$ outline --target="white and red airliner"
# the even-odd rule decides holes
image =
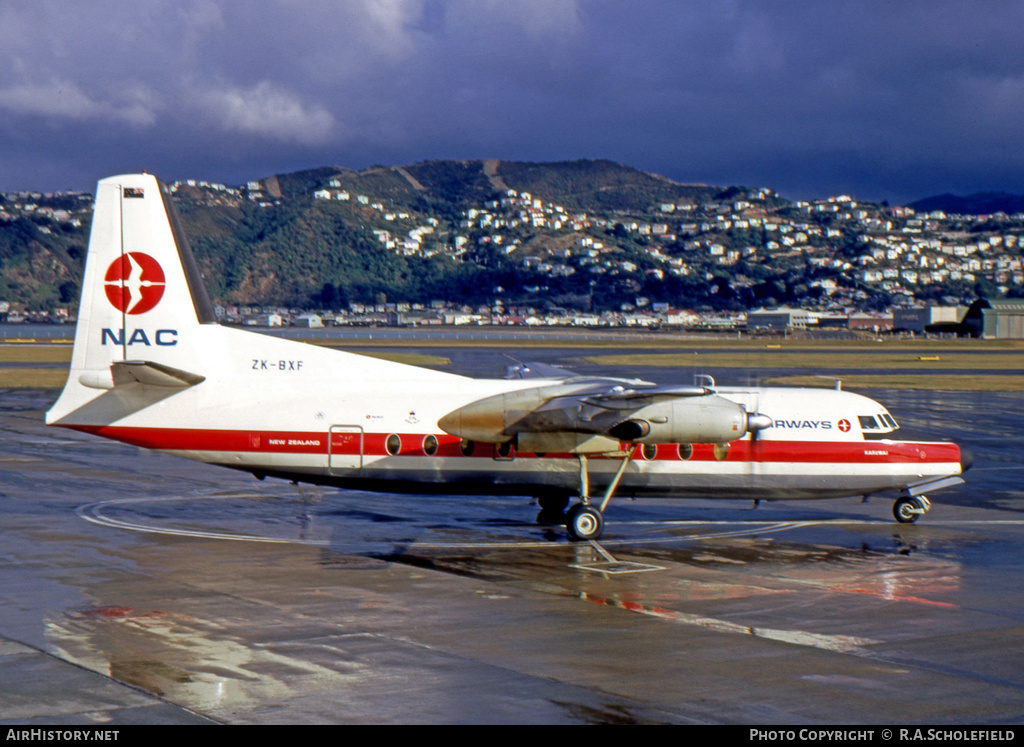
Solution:
[[[540,519],[561,522],[575,539],[597,539],[604,529],[603,513],[613,495],[753,499],[802,499],[891,494],[898,521],[914,521],[930,507],[924,493],[956,484],[967,465],[956,444],[941,442],[906,442],[894,438],[898,426],[886,409],[871,399],[841,390],[715,387],[710,380],[694,386],[661,387],[639,380],[576,376],[559,368],[518,366],[504,379],[473,379],[219,326],[166,186],[149,174],[130,174],[103,179],[98,184],[71,368],[64,390],[47,415],[48,423],[213,464],[296,481],[389,492],[536,495],[543,509]]]

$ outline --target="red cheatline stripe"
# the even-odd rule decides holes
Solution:
[[[390,434],[313,431],[257,431],[210,429],[147,428],[114,426],[69,426],[77,430],[143,447],[164,450],[302,454],[328,454],[328,445],[332,454],[359,454],[361,439],[363,455],[382,456],[389,454],[385,444]],[[779,441],[763,439],[758,441],[741,440],[729,443],[723,460],[723,449],[711,444],[693,444],[689,461],[840,463],[954,463],[960,460],[960,449],[952,443],[861,441]],[[400,456],[424,456],[427,434],[398,434],[401,441]],[[454,457],[463,455],[458,437],[443,433],[431,435],[437,442],[435,456]],[[681,461],[686,452],[673,444],[661,444],[652,455],[648,446],[648,455],[659,461]],[[471,456],[491,457],[493,447],[489,444],[477,443]],[[552,453],[546,457],[571,458],[570,454]],[[528,458],[536,455],[519,452],[516,457]],[[646,460],[638,449],[636,460]]]

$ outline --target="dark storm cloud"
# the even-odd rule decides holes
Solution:
[[[0,189],[90,187],[96,178],[119,171],[146,168],[168,179],[192,177],[234,182],[298,168],[331,164],[358,167],[443,157],[536,160],[606,157],[685,181],[772,187],[791,197],[851,193],[869,199],[903,200],[941,191],[1024,190],[1020,123],[1024,108],[1024,48],[1017,40],[1024,16],[1023,2],[864,2],[858,3],[551,0],[350,0],[345,3],[287,0],[60,3],[0,2]]]

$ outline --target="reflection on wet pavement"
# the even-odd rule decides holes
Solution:
[[[568,542],[563,529],[536,524],[537,507],[526,499],[398,496],[290,486],[42,427],[45,394],[4,393],[0,413],[6,434],[0,476],[3,572],[0,583],[0,722],[71,723],[795,723],[1018,722],[1024,717],[1021,577],[1024,524],[1013,422],[1021,404],[1013,395],[932,395],[900,391],[879,396],[907,426],[964,440],[980,454],[965,486],[935,494],[933,511],[918,525],[893,524],[888,501],[750,504],[645,500],[612,502],[602,547]]]

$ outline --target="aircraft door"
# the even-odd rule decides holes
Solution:
[[[329,448],[329,461],[328,470],[331,474],[362,468],[363,464],[364,432],[361,426],[336,425],[330,427]]]

